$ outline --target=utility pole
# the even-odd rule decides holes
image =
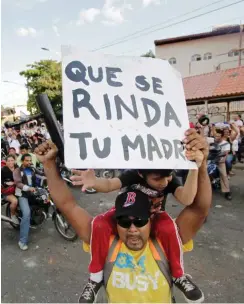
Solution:
[[[240,31],[239,46],[239,67],[241,66],[242,58],[242,43],[243,29],[243,23],[242,25],[240,20]]]

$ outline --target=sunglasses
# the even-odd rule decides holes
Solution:
[[[146,225],[147,224],[149,219],[144,219],[136,218],[132,219],[126,218],[118,218],[117,221],[118,225],[122,227],[123,228],[130,228],[132,224],[136,227],[139,228],[140,228]]]

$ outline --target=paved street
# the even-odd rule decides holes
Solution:
[[[7,223],[2,223],[2,302],[47,303],[47,302],[66,303],[77,302],[77,297],[88,277],[87,270],[89,255],[83,252],[80,241],[70,243],[61,238],[55,229],[53,223],[50,218],[42,228],[31,232],[29,251],[23,253],[17,248],[18,234]],[[195,247],[192,253],[185,254],[185,264],[186,272],[192,275],[205,294],[206,302],[244,302],[244,291],[243,287],[244,267],[244,171],[240,169],[235,169],[236,174],[231,180],[233,195],[233,202],[228,202],[219,194],[214,194],[213,206],[207,222],[197,236],[194,243]],[[91,195],[81,194],[77,189],[74,192],[79,204],[94,214],[107,210],[112,204],[116,193],[103,195],[99,194]],[[168,203],[168,210],[174,217],[178,214],[181,207],[170,197]],[[181,296],[177,294],[177,302],[184,302]]]

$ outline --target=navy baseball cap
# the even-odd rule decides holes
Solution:
[[[151,202],[148,196],[140,191],[136,190],[128,190],[118,195],[115,202],[115,218],[117,219],[121,217],[129,217],[131,216],[143,219],[147,219],[150,218],[150,214]]]

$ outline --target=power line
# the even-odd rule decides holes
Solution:
[[[213,25],[210,25],[210,26],[198,29],[199,30],[193,30],[195,31],[188,33],[190,34],[186,34],[189,35],[194,34],[201,31],[202,32],[204,30],[206,30],[213,27]],[[244,15],[237,17],[222,21],[225,22],[229,22],[234,20],[238,20],[238,21],[242,19],[243,17],[244,19]],[[141,47],[137,48],[130,49],[122,53],[122,55],[130,53],[134,51],[139,51],[137,50],[141,49]]]
[[[223,0],[219,0],[204,6],[202,6],[196,9],[180,15],[172,17],[163,22],[158,23],[148,27],[146,27],[140,30],[136,31],[135,32],[124,36],[116,39],[112,41],[109,43],[104,44],[99,47],[103,47],[109,44],[114,43],[129,37],[135,36],[135,35],[157,26],[165,24],[174,20],[185,16],[192,13],[196,12],[200,10],[208,7],[213,5],[225,1]]]
[[[191,17],[188,18],[181,21],[176,22],[168,25],[164,27],[161,27],[157,29],[147,32],[139,36],[138,37],[125,39],[121,41],[114,43],[108,44],[99,48],[93,50],[91,51],[96,51],[110,47],[121,43],[126,42],[129,40],[139,38],[147,35],[153,32],[154,32],[168,28],[188,21],[206,15],[220,10],[234,5],[240,3],[244,1],[244,0],[240,0],[231,4],[220,7],[198,15]]]

